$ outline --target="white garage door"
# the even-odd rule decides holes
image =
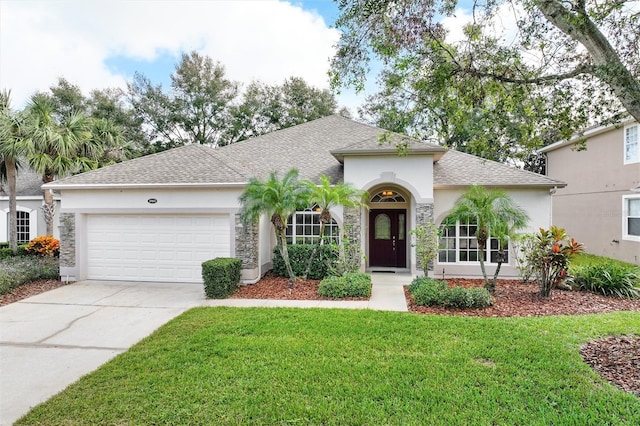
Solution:
[[[228,215],[87,215],[87,275],[89,279],[139,281],[180,282],[202,282],[201,269],[201,262],[218,257],[228,257],[230,253],[230,223]]]

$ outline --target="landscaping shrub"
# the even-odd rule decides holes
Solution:
[[[27,244],[25,248],[27,252],[37,254],[44,255],[55,256],[59,255],[60,245],[59,240],[51,236],[42,235],[33,239]]]
[[[344,276],[334,276],[323,279],[319,284],[318,293],[322,296],[333,298],[358,297],[369,297],[371,294],[371,277],[367,274],[357,272],[345,274]]]
[[[25,256],[29,254],[31,254],[26,250],[27,244],[17,245],[17,250],[15,254],[15,256],[13,252],[10,247],[4,247],[0,248],[0,259],[9,258],[9,257],[18,256]]]
[[[242,260],[234,258],[216,258],[202,263],[202,275],[204,283],[204,288],[206,296],[210,298],[224,298],[236,290],[240,280]]]
[[[428,277],[420,277],[413,280],[412,284],[408,287],[413,297],[416,304],[422,306],[443,305],[444,301],[444,295],[448,289],[447,282],[433,279]]]
[[[39,280],[52,279],[56,280],[59,279],[59,270],[58,259],[53,257],[18,256],[14,257],[10,257],[0,260],[0,294],[4,294],[17,287],[24,284]]]
[[[330,265],[334,265],[338,258],[338,249],[336,245],[332,244],[319,245],[319,250],[314,259],[309,272],[308,278],[316,280],[321,280],[329,275]],[[291,265],[295,276],[301,276],[304,274],[308,261],[315,246],[310,244],[296,244],[287,246]],[[287,271],[278,246],[275,246],[273,254],[273,272],[280,276],[288,277]]]
[[[631,265],[625,265],[618,262],[605,262],[607,261],[583,265],[571,268],[572,277],[572,286],[577,289],[589,291],[607,296],[612,296],[624,298],[632,298],[640,296],[640,269]]]
[[[416,304],[422,306],[432,306],[436,305],[445,307],[468,308],[483,308],[493,305],[493,300],[489,291],[484,288],[466,288],[459,286],[448,288],[446,281],[441,281],[426,277],[420,277],[415,279],[409,287],[411,293]]]

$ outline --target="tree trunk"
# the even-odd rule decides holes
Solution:
[[[52,194],[50,190],[46,189],[43,191],[44,205],[42,206],[44,219],[46,224],[46,236],[53,236],[53,221],[55,214],[55,206]]]
[[[494,274],[492,287],[493,287],[494,292],[496,287],[499,273],[501,266],[504,262],[505,255],[503,250],[500,250],[498,254],[498,263]]]
[[[485,288],[491,293],[493,293],[495,289],[492,284],[489,280],[486,272],[484,260],[486,244],[486,240],[478,240],[479,255],[479,259],[481,270],[484,280],[485,284]]]
[[[596,68],[594,75],[609,86],[629,113],[640,123],[640,81],[636,80],[621,60],[619,56],[607,39],[589,17],[584,9],[577,14],[572,13],[559,0],[540,0],[535,3],[547,20],[567,35],[584,46],[589,53]]]
[[[286,238],[286,233],[282,230],[278,230],[278,237],[280,241],[280,252],[286,267],[289,278],[289,288],[290,292],[291,292],[296,281],[295,275],[292,269],[288,253]]]
[[[323,244],[324,230],[325,232],[326,222],[320,219],[320,232],[319,239],[318,243],[314,245],[314,248],[308,261],[305,270],[303,277],[302,276],[303,280],[306,280],[311,268],[316,255],[322,244]]]
[[[9,197],[9,221],[8,225],[9,231],[9,246],[15,255],[17,251],[17,213],[16,190],[16,164],[14,160],[10,159],[5,159],[6,172],[7,178]]]

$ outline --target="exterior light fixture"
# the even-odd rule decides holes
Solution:
[[[382,190],[382,195],[385,196],[392,196],[394,194],[393,191],[387,190],[383,191]]]

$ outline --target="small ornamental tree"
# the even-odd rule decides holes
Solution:
[[[570,240],[563,228],[553,226],[547,230],[540,228],[538,233],[534,234],[533,243],[522,247],[525,262],[534,272],[539,283],[541,297],[549,297],[551,293],[551,289],[567,277],[567,272],[570,261],[573,256],[583,251],[583,246],[572,238]]]
[[[411,246],[416,247],[416,252],[417,260],[426,277],[429,263],[438,255],[440,232],[437,226],[432,222],[426,222],[428,223],[418,226],[409,232],[409,234],[415,236]]]

